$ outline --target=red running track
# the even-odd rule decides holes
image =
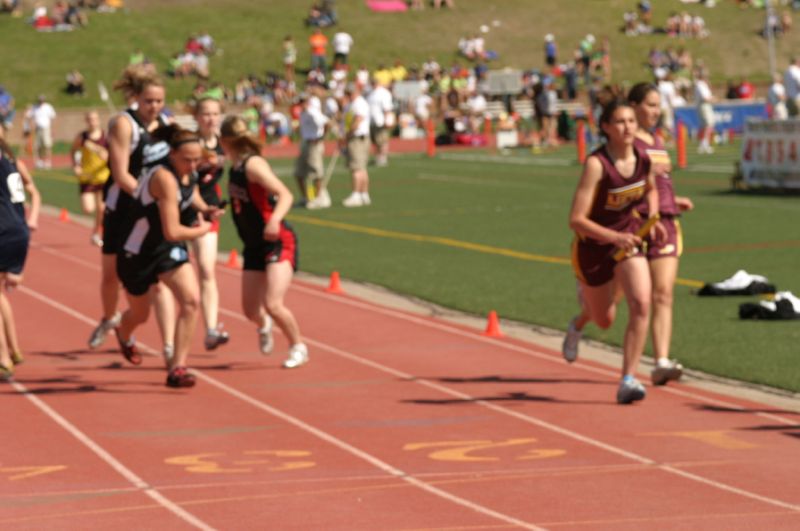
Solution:
[[[140,368],[127,365],[110,341],[99,351],[86,351],[85,342],[98,316],[98,250],[88,245],[88,228],[44,217],[31,249],[24,287],[10,295],[28,360],[18,370],[16,383],[0,385],[0,401],[6,421],[0,452],[0,529],[264,529],[297,530],[609,529],[800,529],[800,462],[797,458],[800,414],[715,395],[683,385],[652,389],[643,403],[628,407],[615,405],[616,372],[591,362],[563,363],[558,352],[518,340],[485,338],[474,330],[350,297],[326,294],[320,287],[296,281],[287,297],[304,330],[311,353],[310,365],[290,371],[280,369],[286,340],[276,335],[276,355],[259,356],[255,330],[239,313],[239,271],[219,268],[222,317],[233,339],[214,353],[204,353],[198,332],[191,361],[200,381],[193,390],[166,389],[160,357],[148,357]],[[160,344],[152,322],[136,335],[150,349]]]

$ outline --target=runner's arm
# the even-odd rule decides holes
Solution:
[[[29,229],[34,230],[38,229],[38,220],[41,204],[41,197],[40,193],[35,185],[33,178],[26,165],[21,161],[17,161],[17,168],[23,180],[23,185],[26,192],[30,198],[30,207],[26,221]]]
[[[164,238],[169,241],[181,241],[194,239],[208,232],[211,225],[201,217],[198,218],[198,224],[191,227],[184,226],[180,222],[180,215],[178,201],[178,189],[174,176],[167,170],[160,168],[155,173],[149,184],[150,192],[157,202]]]
[[[113,180],[122,190],[131,195],[134,193],[137,185],[137,178],[129,172],[130,144],[133,132],[130,122],[119,116],[112,120],[109,130],[109,166]]]

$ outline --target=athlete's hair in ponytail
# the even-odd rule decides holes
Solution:
[[[256,137],[250,132],[244,119],[239,116],[228,116],[222,123],[220,132],[221,138],[226,140],[229,144],[238,154],[260,155],[262,146]]]
[[[628,93],[627,99],[629,103],[636,105],[641,104],[651,92],[658,92],[658,88],[653,83],[647,82],[640,82],[633,86]]]
[[[154,69],[150,66],[142,64],[129,65],[122,73],[121,77],[112,85],[113,89],[121,92],[127,97],[140,95],[148,86],[164,87],[163,81]]]
[[[166,142],[172,150],[176,150],[181,146],[188,143],[200,143],[200,139],[197,133],[182,128],[176,124],[168,124],[160,127],[151,133],[152,137],[157,140]]]

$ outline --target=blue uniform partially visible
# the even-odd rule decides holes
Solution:
[[[25,198],[23,179],[16,166],[15,162],[5,153],[0,150],[0,272],[7,272],[21,275],[24,266],[28,250],[30,233],[25,218],[24,204]]]

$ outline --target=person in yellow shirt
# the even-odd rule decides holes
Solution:
[[[392,80],[395,82],[404,81],[408,74],[407,68],[403,65],[402,61],[398,59],[393,66],[390,71]]]
[[[391,83],[393,78],[392,76],[392,72],[381,63],[373,74],[373,82],[377,85],[388,87]]]
[[[110,170],[108,166],[108,143],[97,112],[90,111],[85,114],[87,129],[79,133],[75,138],[72,145],[71,152],[73,163],[73,170],[79,181],[81,206],[84,213],[95,215],[94,225],[91,240],[94,245],[102,246],[102,234],[104,203],[103,198],[103,188],[110,175]]]

